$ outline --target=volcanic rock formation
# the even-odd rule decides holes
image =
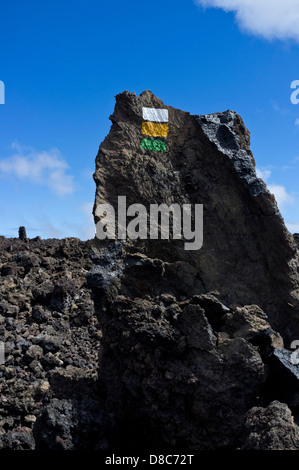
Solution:
[[[148,90],[138,97],[133,93],[125,92],[117,95],[115,110],[110,118],[113,124],[109,134],[101,145],[96,160],[95,182],[97,186],[94,211],[98,204],[107,202],[117,207],[117,196],[126,196],[127,204],[140,203],[147,207],[153,203],[204,204],[204,246],[199,251],[186,251],[181,240],[150,240],[124,244],[126,251],[133,251],[148,257],[148,261],[159,259],[163,266],[159,275],[157,269],[151,291],[147,284],[143,290],[150,295],[164,293],[166,281],[168,293],[187,296],[209,292],[213,290],[218,291],[223,302],[240,305],[257,304],[263,308],[276,328],[290,341],[298,335],[299,305],[298,254],[295,240],[285,227],[274,197],[267,189],[265,183],[256,177],[254,160],[250,148],[250,135],[239,115],[232,111],[207,115],[194,116],[166,105]],[[140,149],[143,107],[167,109],[169,114],[169,130],[166,153]],[[115,269],[117,278],[121,284],[122,269]],[[137,278],[141,288],[145,279]]]
[[[0,238],[0,345],[5,345],[5,357],[0,366],[0,449],[69,449],[143,452],[192,451],[204,449],[285,450],[299,449],[299,369],[290,346],[292,341],[299,340],[298,236],[292,236],[286,228],[274,198],[262,180],[256,177],[254,160],[250,148],[250,136],[240,116],[234,111],[194,116],[166,105],[148,90],[138,96],[128,91],[117,95],[110,133],[100,146],[95,171],[96,193],[94,211],[96,224],[98,204],[107,203],[117,207],[118,196],[125,196],[129,205],[139,203],[148,209],[150,204],[203,204],[203,246],[197,250],[185,250],[184,239],[90,240],[84,243],[77,239],[53,240],[29,239],[23,226],[18,239]]]
[[[297,377],[288,393],[280,382],[281,374],[291,375],[290,356],[283,348],[298,336],[299,301],[298,252],[296,242],[285,226],[274,197],[267,189],[265,183],[256,176],[254,159],[250,150],[250,136],[240,116],[234,111],[194,116],[166,105],[148,90],[138,96],[127,91],[117,95],[111,130],[101,145],[96,160],[95,182],[97,186],[94,209],[95,223],[99,221],[97,210],[99,204],[108,203],[117,208],[118,196],[126,196],[128,205],[138,203],[148,208],[150,204],[204,204],[204,243],[199,251],[185,251],[182,240],[134,240],[98,241],[89,278],[103,335],[100,369],[107,391],[107,406],[115,415],[128,442],[139,442],[162,448],[166,446],[192,449],[235,448],[242,445],[247,413],[251,407],[270,405],[271,400],[284,399],[297,415],[299,406],[294,398],[298,389]],[[144,110],[168,110],[169,133],[158,146],[141,144],[144,134]],[[288,355],[288,364],[280,362],[280,356]]]

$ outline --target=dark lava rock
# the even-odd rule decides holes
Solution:
[[[116,205],[118,195],[126,196],[128,205],[139,202],[147,208],[152,203],[204,204],[204,246],[198,251],[184,250],[184,240],[93,240],[82,242],[75,238],[55,240],[28,239],[24,231],[15,239],[0,238],[0,340],[4,345],[4,363],[0,365],[0,449],[135,451],[149,453],[225,449],[298,449],[298,429],[295,423],[299,415],[298,388],[298,367],[291,362],[291,352],[286,349],[293,340],[299,339],[299,314],[298,239],[287,231],[275,201],[263,181],[256,177],[254,160],[250,148],[250,136],[240,116],[234,111],[194,116],[165,104],[148,90],[139,96],[128,92],[117,95],[111,130],[99,149],[94,178],[97,186],[95,205],[106,202]],[[164,140],[165,152],[140,149],[143,106],[168,109],[169,115],[169,135]]]
[[[298,250],[294,239],[285,226],[274,197],[268,190],[264,182],[256,176],[254,159],[250,147],[250,134],[240,116],[234,111],[194,116],[165,104],[148,90],[139,95],[126,91],[116,96],[116,105],[111,118],[112,124],[109,134],[102,143],[97,156],[94,177],[97,186],[94,208],[94,215],[98,204],[108,203],[117,208],[118,196],[126,196],[127,206],[137,203],[143,204],[149,213],[149,204],[204,204],[204,240],[202,249],[191,251],[185,250],[183,240],[128,240],[122,242],[122,265],[118,261],[115,277],[111,282],[126,285],[128,253],[147,255],[148,260],[159,260],[164,263],[162,273],[140,266],[130,270],[135,281],[130,283],[131,292],[123,292],[130,295],[158,295],[171,288],[171,294],[189,296],[218,291],[220,300],[226,305],[259,305],[269,317],[272,327],[277,330],[290,342],[299,334],[299,307]],[[167,151],[161,152],[140,149],[142,136],[142,107],[167,109],[169,114],[169,133],[166,139]]]
[[[195,450],[223,448],[237,446],[242,424],[242,418],[248,409],[260,402],[260,397],[267,374],[258,349],[242,338],[229,339],[219,342],[202,308],[194,303],[185,301],[165,308],[159,300],[129,299],[119,295],[110,305],[109,314],[104,316],[103,333],[106,348],[101,363],[101,374],[107,389],[107,406],[117,417],[127,443],[132,440],[144,447],[144,439],[150,448],[163,448],[175,447]]]
[[[245,441],[242,448],[244,450],[299,450],[299,427],[295,424],[290,410],[287,405],[274,400],[267,408],[253,408],[247,413],[245,425],[246,434]]]
[[[272,380],[276,393],[277,396],[287,404],[294,412],[299,413],[299,364],[293,362],[298,362],[293,360],[293,352],[282,348],[274,349],[271,359]]]
[[[105,386],[107,410],[115,416],[121,432],[121,445],[124,449],[133,441],[142,448],[217,449],[241,448],[243,443],[245,415],[252,409],[279,398],[281,390],[273,385],[285,374],[284,369],[276,374],[275,358],[279,350],[298,336],[299,295],[298,252],[295,240],[285,227],[274,197],[256,175],[254,158],[250,150],[250,135],[239,115],[235,111],[194,116],[166,105],[148,90],[139,96],[127,91],[117,95],[110,132],[101,145],[97,157],[94,178],[97,186],[94,209],[95,223],[99,221],[96,212],[98,204],[108,203],[117,208],[118,196],[126,196],[127,204],[140,203],[149,211],[149,204],[204,204],[204,246],[198,251],[185,251],[182,240],[135,240],[95,241],[92,251],[93,267],[88,276],[88,284],[93,291],[96,313],[103,332],[100,360],[100,373]],[[143,107],[167,109],[169,114],[169,133],[165,141],[167,151],[161,152],[140,149]]]
[[[103,449],[109,447],[116,434],[112,420],[104,410],[103,394],[98,387],[98,354],[102,335],[95,317],[91,291],[86,282],[86,274],[93,264],[89,257],[90,243],[76,240],[30,240],[25,243],[18,239],[9,240],[2,237],[0,241],[1,259],[0,298],[0,339],[5,345],[5,363],[0,365],[0,449],[20,450],[33,449]],[[8,268],[3,273],[2,264]]]
[[[27,240],[27,236],[26,229],[24,226],[20,226],[22,227],[19,227],[19,239],[23,241]]]

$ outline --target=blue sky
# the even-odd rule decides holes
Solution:
[[[25,225],[29,238],[39,235],[45,238],[73,236],[85,239],[93,237],[94,229],[91,213],[95,190],[92,174],[98,147],[110,128],[109,115],[114,111],[115,95],[125,90],[134,91],[138,94],[149,88],[167,104],[199,115],[230,109],[238,112],[251,132],[252,148],[259,172],[276,196],[285,222],[292,232],[299,232],[299,105],[291,104],[291,82],[299,79],[299,0],[158,0],[146,3],[135,0],[42,0],[0,0],[0,79],[5,85],[5,104],[0,106],[0,235],[16,236],[19,225]]]

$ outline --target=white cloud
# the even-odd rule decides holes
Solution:
[[[265,169],[256,168],[256,171],[257,177],[263,179],[266,183],[269,178],[270,178],[271,174],[271,170],[267,169],[263,168]]]
[[[195,0],[196,4],[206,7],[220,8],[227,12],[234,12],[238,23],[241,29],[252,34],[263,37],[267,39],[292,39],[299,42],[299,0]]]
[[[67,174],[68,165],[57,149],[52,149],[48,151],[37,151],[31,148],[25,147],[21,147],[18,143],[14,143],[11,148],[16,151],[8,158],[0,160],[0,172],[5,175],[11,175],[23,180],[26,179],[35,183],[48,186],[55,194],[62,195],[72,194],[74,191],[73,175]]]
[[[275,196],[277,203],[280,209],[287,205],[292,205],[296,203],[295,199],[292,195],[287,192],[284,186],[273,184],[269,184],[268,187],[269,191]]]
[[[299,118],[296,118],[295,123],[296,126],[299,126]]]

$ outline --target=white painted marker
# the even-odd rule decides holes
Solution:
[[[146,121],[166,123],[168,122],[168,111],[167,109],[163,109],[153,108],[144,107],[142,108],[143,114],[143,119]]]

